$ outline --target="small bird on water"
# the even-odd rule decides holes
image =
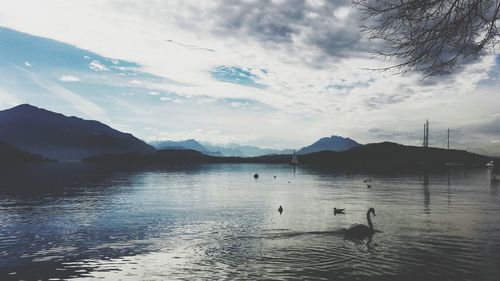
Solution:
[[[283,211],[283,207],[280,205],[278,209],[278,211],[280,214],[281,215]]]
[[[345,214],[344,211],[346,209],[340,209],[334,208],[334,215],[341,214]]]
[[[254,173],[254,179],[258,179],[259,177],[260,176],[256,173],[255,175]]]

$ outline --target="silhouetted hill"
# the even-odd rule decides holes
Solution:
[[[26,152],[0,140],[0,166],[11,166],[24,163],[28,163],[41,162],[45,161],[44,157]]]
[[[124,153],[128,152],[141,153],[148,153],[154,151],[152,147],[130,134],[121,132],[97,121],[92,121],[74,117],[70,117],[26,104],[23,104],[7,110],[0,111],[0,138],[13,145],[29,152],[39,154],[56,160],[79,160],[92,155],[107,153]]]
[[[161,150],[170,149],[184,149],[198,151],[205,154],[216,154],[216,152],[210,150],[205,147],[195,140],[193,139],[187,139],[189,140],[179,141],[154,141],[149,144],[153,145],[156,149]]]
[[[327,167],[331,167],[351,169],[383,170],[392,169],[397,170],[402,169],[431,168],[440,168],[448,165],[470,167],[483,167],[491,157],[488,157],[460,150],[449,150],[437,148],[428,148],[402,145],[389,142],[369,144],[353,148],[347,151],[339,152],[325,151],[299,156],[299,163]]]
[[[349,138],[345,138],[338,136],[334,135],[330,137],[325,137],[320,139],[314,143],[306,147],[304,147],[297,152],[297,154],[307,154],[322,151],[345,151],[355,147],[361,146],[362,145],[353,140]]]
[[[348,170],[374,170],[387,171],[407,169],[433,169],[442,168],[448,165],[469,167],[483,167],[492,158],[459,150],[448,150],[436,148],[427,148],[401,145],[388,142],[365,145],[341,152],[325,151],[298,156],[299,165]],[[285,164],[291,162],[291,155],[287,154],[281,155],[271,155],[255,157],[219,157],[206,155],[192,150],[164,150],[145,155],[130,154],[122,155],[103,155],[91,157],[83,161],[90,163],[103,164],[107,166],[138,166],[161,165],[174,165],[196,163],[276,163]]]

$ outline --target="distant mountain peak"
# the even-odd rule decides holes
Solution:
[[[336,135],[332,135],[329,137],[324,137],[319,139],[319,140],[308,146],[304,147],[297,152],[299,154],[307,154],[315,152],[324,151],[343,151],[348,150],[355,147],[362,146],[360,144],[350,138]]]

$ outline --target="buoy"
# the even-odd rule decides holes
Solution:
[[[281,215],[283,211],[283,207],[280,205],[278,209],[278,211],[280,214]]]
[[[254,179],[258,179],[259,177],[260,176],[256,173],[255,175],[254,173]]]

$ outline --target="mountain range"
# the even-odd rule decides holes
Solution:
[[[223,145],[217,145],[192,139],[181,141],[155,141],[148,144],[130,134],[121,132],[97,121],[83,119],[76,117],[70,117],[27,104],[23,104],[0,112],[0,140],[1,140],[26,152],[61,161],[78,161],[93,155],[106,154],[136,153],[143,154],[152,153],[157,149],[162,150],[169,149],[192,150],[200,152],[206,155],[236,157],[253,157],[265,155],[284,154],[291,154],[293,149],[273,149],[232,143]],[[343,151],[361,145],[351,139],[337,136],[322,138],[316,142],[299,150],[297,154],[306,154],[321,151]]]
[[[281,149],[263,148],[255,146],[246,145],[242,145],[234,143],[227,144],[223,145],[216,145],[208,143],[203,142],[202,144],[208,149],[219,152],[225,156],[248,157],[252,157],[265,155],[278,154],[290,154],[294,151],[291,149]]]
[[[76,117],[70,117],[26,104],[23,104],[10,109],[0,111],[0,139],[11,145],[28,152],[41,155],[55,160],[66,161],[73,160],[78,161],[92,155],[107,153],[124,153],[128,152],[139,153],[149,153],[155,151],[154,148],[130,134],[121,132],[97,121],[86,120]]]
[[[149,143],[158,149],[186,149],[198,151],[206,155],[221,156],[248,157],[253,157],[265,155],[280,154],[293,154],[293,149],[281,149],[261,148],[256,146],[242,145],[233,143],[224,145],[216,145],[205,142],[199,142],[193,139],[188,140],[180,141],[156,141]],[[349,138],[333,135],[334,136],[322,138],[310,145],[302,148],[296,153],[302,155],[322,151],[345,151],[362,145]]]
[[[262,148],[255,146],[241,145],[232,143],[224,145],[216,145],[205,142],[199,142],[193,139],[189,139],[182,141],[156,141],[150,142],[151,145],[160,150],[167,149],[184,149],[197,151],[207,155],[220,156],[249,157],[259,156],[273,154],[290,154],[294,151],[290,149],[277,150],[279,149]]]
[[[187,139],[189,140],[179,141],[156,141],[150,142],[150,145],[154,146],[155,148],[159,150],[172,149],[177,149],[192,150],[200,152],[208,155],[217,154],[217,153],[208,149],[195,140],[193,139]]]

